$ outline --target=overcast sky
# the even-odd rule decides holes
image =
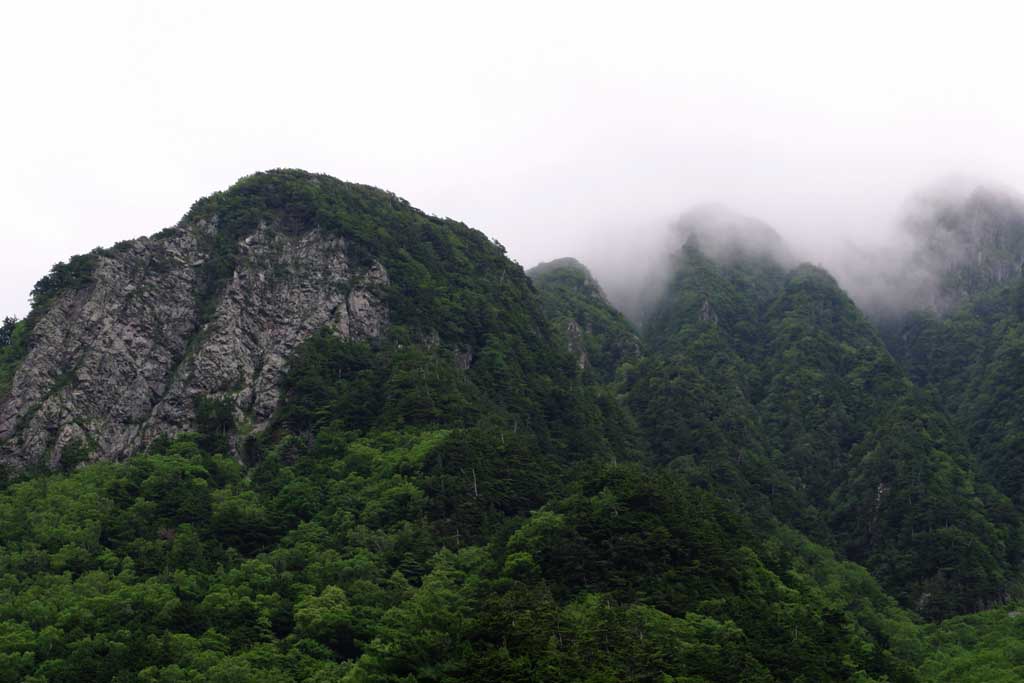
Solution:
[[[195,200],[257,169],[299,167],[390,189],[428,212],[460,219],[501,241],[522,265],[572,254],[599,266],[643,267],[621,257],[692,205],[713,200],[769,222],[828,261],[844,239],[875,240],[894,220],[908,194],[951,173],[981,177],[1024,189],[1024,14],[1011,2],[761,2],[583,3],[176,2],[9,2],[0,9],[0,313],[24,315],[31,286],[56,260],[173,225]]]

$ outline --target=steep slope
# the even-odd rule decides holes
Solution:
[[[976,452],[984,476],[1019,505],[1024,501],[1024,459],[1020,455],[1024,440],[1018,419],[1024,406],[1024,376],[1020,375],[1024,329],[1024,278],[1020,275],[1024,257],[1024,207],[1019,200],[1002,193],[979,189],[960,202],[947,202],[934,219],[917,226],[926,245],[957,244],[965,250],[963,257],[942,259],[937,265],[936,279],[943,284],[939,292],[955,292],[948,307],[930,310],[913,310],[883,321],[888,346],[918,386],[931,390]]]
[[[626,318],[610,304],[600,286],[584,265],[572,258],[565,258],[541,264],[527,271],[540,295],[545,315],[563,336],[567,347],[576,359],[581,369],[592,369],[601,381],[610,381],[621,363],[638,360],[641,352],[639,338]]]
[[[961,197],[942,193],[927,193],[919,197],[914,212],[907,223],[907,230],[914,246],[910,262],[905,268],[909,277],[919,289],[918,303],[922,307],[944,312],[952,311],[969,300],[1017,278],[1024,263],[1024,200],[1004,190],[980,186]]]
[[[976,297],[956,311],[944,316],[920,311],[907,315],[889,337],[890,346],[918,385],[932,390],[967,438],[978,458],[985,476],[1019,505],[1024,501],[1024,459],[1020,456],[1024,438],[1019,425],[1021,412],[1024,407],[1024,377],[1021,373],[1024,345],[1024,279],[1018,280]]]
[[[975,610],[1002,599],[1009,584],[1016,550],[1007,538],[1016,534],[1017,521],[1006,518],[1006,501],[976,476],[976,460],[947,418],[915,388],[884,347],[879,336],[830,276],[818,269],[802,266],[791,272],[785,288],[768,314],[772,353],[764,364],[772,368],[759,409],[770,435],[786,458],[784,466],[804,483],[816,503],[828,511],[837,546],[849,557],[871,569],[886,588],[925,615],[933,616]]]
[[[379,264],[360,266],[352,263],[343,239],[319,233],[291,234],[264,222],[238,243],[231,278],[211,293],[204,292],[203,269],[214,257],[210,244],[218,238],[216,222],[197,220],[162,233],[159,237],[126,243],[113,250],[89,255],[89,270],[78,283],[50,292],[46,280],[38,287],[29,348],[0,411],[0,439],[11,441],[4,450],[17,449],[25,462],[45,457],[53,465],[66,447],[76,441],[88,446],[98,458],[121,458],[161,434],[188,431],[195,423],[197,397],[231,397],[239,416],[261,429],[278,403],[277,386],[285,360],[301,340],[325,325],[349,339],[379,337],[388,319],[380,290],[388,284],[386,270]]]
[[[465,369],[503,364],[503,351],[513,345],[529,351],[511,359],[516,366],[493,371],[528,375],[562,373],[557,356],[545,353],[550,335],[526,276],[484,235],[452,221],[424,215],[390,193],[298,171],[276,171],[247,177],[228,190],[198,202],[178,225],[155,235],[94,252],[59,265],[34,288],[34,309],[19,332],[19,355],[7,365],[16,367],[0,402],[0,459],[18,467],[41,462],[54,466],[68,449],[95,459],[121,458],[159,437],[197,428],[203,401],[228,401],[234,422],[248,431],[264,429],[279,402],[278,387],[289,357],[303,340],[322,328],[350,340],[390,339],[451,349]]]
[[[124,462],[62,460],[62,466],[0,483],[0,678],[61,683],[90,680],[251,682],[329,681],[492,681],[662,680],[779,682],[799,680],[912,681],[920,657],[915,623],[864,571],[770,521],[749,519],[733,501],[693,486],[678,468],[632,462],[634,433],[606,386],[580,365],[544,314],[542,300],[523,272],[478,232],[413,212],[388,194],[292,171],[257,175],[200,204],[185,219],[217,223],[207,268],[200,268],[199,322],[208,330],[245,263],[245,242],[265,223],[290,238],[341,236],[352,268],[381,269],[388,277],[372,294],[388,315],[378,334],[357,336],[326,324],[300,339],[281,367],[277,404],[264,430],[247,434],[235,393],[198,394],[190,434],[159,436]],[[34,318],[14,326],[2,360],[17,369],[15,387],[28,370],[48,301],[96,290],[95,272],[77,263],[43,283]],[[605,305],[589,291],[570,290],[570,315]],[[643,372],[644,362],[620,365],[624,375]],[[251,274],[273,277],[273,258]]]
[[[732,251],[721,261],[712,260],[701,247],[701,235],[690,235],[677,257],[674,275],[643,332],[647,355],[637,369],[627,375],[627,395],[630,407],[649,442],[655,460],[686,471],[692,480],[760,516],[767,510],[820,540],[827,538],[826,526],[794,479],[772,463],[769,443],[755,407],[760,386],[763,315],[785,280],[785,269],[764,251]]]
[[[930,617],[979,608],[1002,598],[1011,577],[1017,522],[1003,498],[974,476],[975,459],[944,415],[916,390],[886,349],[876,331],[826,272],[806,265],[789,270],[770,253],[743,248],[706,252],[692,236],[680,252],[676,275],[644,333],[650,356],[631,382],[630,403],[657,456],[690,473],[690,477],[753,510],[767,510],[866,565],[892,592]]]

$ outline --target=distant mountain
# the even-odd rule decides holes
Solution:
[[[951,311],[973,298],[1020,276],[1024,258],[1024,200],[1007,191],[980,186],[963,196],[927,192],[918,197],[907,223],[907,230],[915,246],[908,267],[909,276],[923,278],[917,285],[921,290],[922,304],[941,312]]]
[[[988,479],[1019,504],[1024,503],[1024,432],[1018,426],[1024,408],[1024,377],[1020,374],[1024,328],[1024,281],[1020,268],[1024,260],[1024,202],[1008,194],[979,188],[960,201],[938,204],[915,229],[924,241],[918,260],[936,266],[939,305],[912,309],[885,320],[882,327],[888,345],[918,386],[930,390],[966,437]]]
[[[1007,591],[1016,554],[1017,518],[1005,518],[1006,500],[974,472],[979,468],[973,453],[935,401],[918,391],[884,345],[878,333],[829,274],[808,264],[789,269],[782,248],[752,248],[734,231],[726,231],[711,250],[704,250],[700,234],[691,234],[678,256],[675,274],[644,330],[645,362],[629,378],[628,401],[657,458],[746,509],[769,511],[868,567],[891,592],[920,611],[935,616],[981,608],[999,600]]]
[[[906,212],[891,244],[884,247],[866,248],[847,245],[836,265],[840,270],[838,274],[862,307],[879,323],[886,334],[909,311],[928,311],[943,315],[951,313],[975,298],[1019,278],[1024,260],[1024,200],[1007,190],[982,185],[964,185],[951,182],[920,192],[908,202]]]

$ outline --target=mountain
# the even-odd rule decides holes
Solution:
[[[618,367],[624,363],[637,360],[641,354],[640,339],[625,317],[611,305],[600,286],[585,266],[570,257],[540,264],[527,272],[541,296],[541,300],[545,316],[552,321],[581,369],[592,369],[602,381],[611,381]]]
[[[1005,190],[978,185],[964,196],[939,192],[925,193],[919,196],[906,227],[914,246],[907,269],[911,276],[923,279],[918,285],[922,290],[923,306],[942,312],[949,312],[975,297],[1020,277],[1024,258],[1024,200]]]
[[[786,267],[796,265],[797,261],[780,235],[769,225],[755,218],[736,213],[724,206],[716,204],[705,204],[685,212],[670,226],[679,244],[696,243],[703,253],[717,262],[729,263],[746,262],[751,263],[762,259]]]
[[[1024,205],[1015,197],[979,188],[960,203],[951,203],[938,213],[939,219],[921,228],[930,230],[928,245],[966,245],[966,257],[942,259],[936,278],[947,285],[940,291],[953,293],[949,307],[912,310],[885,321],[883,328],[889,346],[917,384],[933,393],[971,445],[986,476],[1019,505],[1024,501],[1024,464],[1019,456],[1022,437],[1018,425],[1024,389],[1024,379],[1019,372],[1024,315],[1024,280],[1021,276],[1021,265],[1024,261]]]
[[[493,391],[504,383],[531,385],[544,375],[565,386],[561,355],[548,352],[552,339],[527,277],[486,236],[461,224],[425,215],[390,193],[298,171],[276,171],[247,177],[228,190],[197,202],[178,224],[153,236],[94,251],[57,267],[33,289],[33,310],[18,331],[18,358],[8,363],[9,385],[0,397],[0,460],[16,467],[60,463],[66,453],[95,460],[120,459],[164,436],[195,430],[221,404],[234,435],[265,430],[280,402],[280,385],[289,356],[317,331],[328,330],[342,340],[415,344],[437,348],[470,374],[487,376]],[[503,394],[511,401],[520,391]]]
[[[937,416],[924,418],[904,377],[827,273],[778,261],[770,238],[755,248],[702,248],[711,235],[690,234],[650,324],[638,334],[609,305],[585,268],[570,261],[526,273],[479,231],[421,213],[387,192],[290,169],[257,174],[197,203],[173,229],[59,264],[36,288],[29,318],[4,324],[0,347],[5,476],[0,496],[0,679],[38,681],[666,681],[916,681],[925,650],[917,619],[881,587],[930,616],[968,607],[987,597],[1006,567],[987,534],[1004,530],[965,489],[972,483]],[[949,553],[959,533],[976,533],[983,563],[970,586],[959,563],[948,569],[949,594],[921,603],[933,567],[921,544]],[[849,515],[881,481],[892,490],[866,532]],[[920,495],[926,513],[920,521],[894,501]],[[895,420],[901,453],[890,458],[885,419]],[[841,554],[862,557],[883,583]]]
[[[827,272],[806,264],[791,268],[769,239],[746,242],[733,231],[723,233],[712,249],[704,249],[700,233],[691,234],[679,253],[673,278],[644,330],[645,361],[629,379],[628,401],[658,460],[688,474],[691,480],[759,516],[768,512],[869,568],[885,588],[921,613],[936,617],[978,609],[1001,601],[1009,588],[1019,552],[1019,521],[1006,501],[978,472],[978,460],[940,405],[917,389],[886,348],[878,332]]]

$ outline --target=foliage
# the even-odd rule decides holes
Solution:
[[[617,369],[624,363],[637,360],[640,355],[640,342],[631,325],[620,312],[611,306],[600,287],[585,267],[573,259],[562,259],[534,266],[528,273],[539,293],[545,316],[553,325],[563,344],[578,358],[584,358],[583,367],[592,369],[600,381],[608,382],[614,379]]]
[[[526,274],[480,231],[417,211],[391,193],[300,171],[282,170],[252,175],[194,205],[177,229],[192,230],[211,256],[199,268],[202,313],[208,316],[237,264],[240,240],[260,229],[338,234],[358,267],[384,266],[390,327],[382,339],[356,343],[322,330],[304,342],[289,361],[279,410],[265,431],[250,435],[226,397],[195,396],[196,433],[162,438],[124,463],[88,463],[89,442],[74,443],[58,471],[10,480],[0,492],[0,681],[212,681],[616,681],[687,682],[1017,680],[1022,664],[1016,611],[997,610],[921,626],[920,621],[986,608],[1013,593],[1021,559],[1018,407],[1024,396],[1024,284],[990,291],[953,316],[915,315],[885,333],[891,350],[826,272],[808,265],[789,269],[759,250],[731,249],[709,257],[695,237],[678,253],[675,273],[640,337],[609,304],[585,268],[572,260],[547,264]],[[89,284],[102,251],[57,266],[35,289],[33,315],[0,327],[0,399],[28,350],[31,325],[61,294]]]
[[[6,317],[0,330],[0,401],[4,398],[10,390],[15,370],[28,351],[27,330],[28,324],[27,320],[18,320],[12,317]]]
[[[12,316],[8,316],[3,319],[2,324],[0,324],[0,348],[5,348],[10,346],[13,341],[13,336],[17,327],[18,319]]]
[[[1024,278],[1008,284],[985,291],[948,316],[914,314],[894,324],[896,331],[889,335],[890,347],[909,369],[916,383],[932,391],[965,435],[986,479],[1013,499],[1018,506],[1024,503],[1024,462],[1018,457],[1024,440],[1024,431],[1020,427],[1020,407],[1024,401],[1024,375],[1021,362],[1024,357]]]
[[[929,652],[920,670],[922,680],[939,683],[954,681],[965,683],[1014,683],[1024,678],[1024,624],[1019,607],[1011,606],[967,616],[958,617],[928,628],[925,634]]]
[[[33,309],[43,309],[60,292],[70,289],[79,289],[91,283],[98,258],[104,251],[99,249],[87,254],[74,256],[66,262],[60,262],[53,266],[50,272],[35,284],[31,293],[31,298]]]
[[[430,488],[432,462],[458,438],[458,430],[406,429],[363,436],[324,433],[305,454],[286,438],[247,476],[235,461],[203,451],[195,437],[184,437],[121,464],[101,464],[15,483],[0,495],[0,650],[6,680],[272,681],[636,680],[757,681],[830,680],[915,680],[898,656],[913,657],[914,626],[866,576],[790,534],[765,545],[726,507],[677,478],[654,477],[639,464],[593,467],[562,496],[530,515],[508,515],[478,542],[450,534]],[[491,494],[465,487],[449,496],[469,500]]]
[[[827,273],[807,265],[788,271],[764,257],[714,262],[689,243],[681,253],[677,274],[646,332],[650,354],[628,380],[629,402],[657,457],[687,473],[692,480],[758,515],[766,510],[867,566],[894,595],[931,618],[984,608],[1007,593],[1018,554],[1020,521],[1000,495],[974,475],[973,455],[931,397],[918,392],[885,347],[879,335]]]

